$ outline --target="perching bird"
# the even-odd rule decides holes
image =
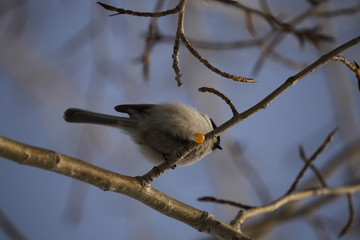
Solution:
[[[193,164],[217,148],[222,149],[220,145],[220,137],[205,141],[205,134],[213,130],[216,126],[209,116],[181,103],[165,103],[163,104],[133,104],[119,105],[114,108],[118,112],[127,113],[130,117],[123,117],[107,115],[74,108],[67,109],[64,114],[64,118],[66,122],[98,124],[120,128],[134,140],[140,147],[142,153],[155,163],[159,164],[166,160],[169,155],[188,145],[193,140],[201,145],[179,162],[178,161],[177,166],[181,166]]]

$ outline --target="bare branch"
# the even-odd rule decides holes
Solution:
[[[250,225],[246,225],[246,230],[251,234],[260,232],[259,231],[260,228],[262,233],[271,230],[275,226],[282,223],[296,219],[303,218],[307,216],[313,215],[314,212],[323,207],[331,204],[338,200],[340,196],[328,196],[325,198],[318,198],[313,200],[315,201],[310,201],[305,204],[297,204],[295,203],[286,205],[276,211],[277,214],[271,214],[252,222]],[[348,159],[358,155],[360,152],[360,141],[358,140],[347,146],[337,154],[328,161],[328,162],[321,170],[323,176],[328,177],[338,169],[339,169],[339,165],[344,163]],[[312,186],[317,179],[311,179],[307,180],[305,186]],[[355,181],[356,184],[360,181]]]
[[[212,65],[197,52],[192,46],[185,36],[184,29],[184,14],[187,0],[180,0],[179,4],[173,9],[160,12],[137,12],[116,7],[99,2],[96,2],[107,10],[118,12],[112,15],[126,14],[135,16],[148,17],[160,17],[172,14],[178,13],[178,21],[174,44],[172,57],[173,59],[173,68],[176,75],[175,78],[178,86],[182,86],[181,76],[181,72],[179,64],[179,50],[180,40],[183,42],[193,56],[194,56],[209,69],[223,77],[231,79],[235,81],[246,82],[257,82],[252,79],[234,75],[224,72],[220,70]],[[145,73],[149,65],[145,65]],[[147,58],[144,58],[146,64],[148,60]],[[143,55],[148,56],[149,55]]]
[[[244,77],[238,76],[224,72],[220,70],[212,65],[195,50],[187,39],[183,33],[180,36],[180,38],[193,56],[197,58],[200,62],[204,64],[207,68],[223,77],[231,79],[235,81],[253,83],[254,83],[257,81],[250,78],[246,78]]]
[[[206,134],[205,137],[207,140],[212,139],[218,136],[228,129],[261,110],[266,108],[270,104],[283,93],[306,76],[314,71],[331,60],[335,56],[360,42],[360,36],[353,39],[335,49],[324,55],[304,69],[295,75],[287,79],[284,83],[271,93],[262,100],[247,110],[241,113],[234,116],[229,120],[223,124],[212,131]],[[176,163],[185,157],[197,147],[197,143],[194,142],[189,144],[187,148],[179,149],[178,153],[171,156],[169,156],[169,160],[155,167],[146,174],[139,178],[144,185],[150,182],[155,178],[159,176],[172,167],[176,166]]]
[[[175,78],[179,87],[182,86],[181,76],[182,76],[179,64],[179,55],[180,37],[181,35],[184,31],[184,14],[186,2],[186,0],[181,0],[179,4],[180,9],[179,10],[178,22],[176,34],[173,48],[173,52],[172,56],[173,60],[173,68],[176,75]]]
[[[228,97],[227,98],[224,94],[217,90],[213,88],[203,87],[202,87],[198,89],[200,92],[208,92],[212,93],[216,95],[222,99],[228,104],[232,111],[233,115],[234,116],[239,114],[236,108]]]
[[[290,77],[280,86],[262,100],[247,110],[232,118],[207,135],[206,138],[210,138],[212,136],[218,136],[226,130],[237,124],[247,118],[251,116],[261,110],[266,108],[270,104],[282,94],[309,74],[313,72],[320,67],[325,64],[329,62],[333,57],[360,43],[360,36],[359,36],[343,44],[337,48],[322,56],[317,60],[295,75]]]
[[[283,33],[279,33],[272,36],[272,37],[268,44],[263,43],[263,50],[260,55],[258,59],[254,65],[252,72],[255,74],[255,73],[259,72],[259,71],[265,63],[267,59],[272,53],[277,45],[282,41],[285,36]]]
[[[205,196],[197,199],[199,200],[197,201],[208,202],[212,202],[222,204],[224,204],[240,208],[245,209],[251,209],[255,207],[236,202],[228,200],[220,199],[218,199],[214,197],[209,196]]]
[[[316,159],[321,152],[329,145],[337,131],[337,128],[330,133],[324,141],[319,147],[316,151],[311,157],[305,164],[294,181],[290,188],[287,192],[286,194],[289,194],[295,191],[301,179],[304,175],[306,171],[312,164]]]
[[[335,61],[339,61],[346,65],[351,71],[356,72],[356,71],[358,67],[357,65],[356,67],[356,63],[352,63],[344,57],[339,55],[335,56],[331,59]]]
[[[301,71],[297,74],[287,79],[284,83],[262,100],[249,109],[233,117],[229,120],[220,126],[209,133],[206,134],[205,138],[210,139],[215,138],[228,129],[261,110],[266,108],[270,104],[283,93],[306,76],[314,71],[321,66],[328,62],[335,56],[360,42],[360,36],[353,39],[335,49],[319,58],[319,59]],[[146,174],[140,178],[144,184],[151,182],[155,178],[159,176],[172,167],[179,161],[196,148],[196,143],[192,143],[185,149],[180,149],[177,155],[175,154],[169,157],[169,161],[167,161],[155,167]]]
[[[284,27],[287,28],[287,24],[282,22],[274,17],[270,12],[268,7],[266,3],[262,2],[261,6],[264,8],[264,11],[260,11],[260,10],[249,7],[239,2],[230,0],[213,0],[236,8],[243,11],[246,18],[246,21],[247,27],[250,33],[254,34],[255,32],[254,26],[252,26],[252,23],[247,22],[253,20],[247,19],[253,15],[255,15],[262,18],[268,22],[266,23],[268,23],[275,28],[280,28]]]
[[[100,2],[96,2],[100,5],[105,9],[111,11],[118,12],[109,16],[112,16],[119,15],[123,14],[136,16],[143,17],[161,17],[177,13],[178,11],[179,13],[179,5],[172,9],[159,12],[139,12],[125,9],[119,8],[109,5]]]
[[[276,46],[280,44],[285,37],[287,33],[291,33],[295,35],[299,40],[301,44],[301,40],[311,40],[312,43],[317,43],[323,39],[318,39],[313,36],[317,34],[317,32],[310,34],[306,34],[307,37],[300,38],[303,34],[298,35],[298,30],[295,29],[295,26],[303,21],[315,13],[320,9],[321,9],[322,3],[326,1],[322,1],[315,4],[303,12],[296,16],[287,23],[282,23],[281,21],[277,21],[278,24],[273,25],[277,31],[271,32],[271,36],[270,40],[268,44],[263,43],[264,49],[256,63],[253,69],[254,73],[259,71],[262,67],[266,61],[268,57],[272,55],[272,53],[276,47]],[[329,40],[329,36],[325,36],[325,40]]]
[[[0,137],[0,156],[16,162],[40,168],[67,176],[95,186],[105,191],[111,191],[126,195],[139,201],[165,215],[180,221],[192,227],[201,232],[205,232],[219,239],[237,239],[242,240],[249,239],[238,230],[216,218],[207,212],[202,211],[168,196],[149,185],[143,187],[135,178],[115,173],[95,166],[80,160],[52,151],[17,142],[4,137]]]
[[[187,37],[188,41],[195,47],[202,49],[213,50],[221,50],[236,49],[254,47],[258,47],[264,44],[267,39],[272,34],[267,34],[259,38],[246,40],[233,41],[225,42],[217,42],[205,41],[191,38]],[[285,56],[273,50],[271,52],[271,57],[283,65],[287,66],[292,68],[299,69],[303,68],[307,66],[305,63],[300,63]],[[174,37],[167,35],[157,33],[159,34],[156,37],[157,41],[162,42],[174,42]]]
[[[233,75],[222,71],[210,64],[206,59],[201,56],[191,44],[188,40],[185,35],[184,26],[184,14],[185,10],[186,0],[182,0],[179,4],[180,9],[179,12],[178,22],[174,45],[172,59],[173,57],[173,66],[176,76],[175,78],[178,84],[178,86],[182,86],[181,77],[181,73],[179,65],[179,44],[180,40],[182,41],[193,56],[195,57],[208,68],[212,71],[218,74],[223,77],[231,79],[235,81],[246,82],[256,82],[255,80],[238,76]]]
[[[275,211],[281,207],[289,203],[303,199],[318,196],[338,196],[348,194],[352,194],[356,192],[360,191],[360,184],[354,184],[356,185],[334,188],[320,188],[312,189],[286,195],[279,199],[269,204],[242,212],[233,222],[234,227],[239,227],[248,219],[255,216]]]
[[[311,168],[315,174],[317,178],[321,184],[322,187],[327,187],[327,185],[322,175],[319,170],[318,170],[314,164],[311,164]],[[301,145],[299,149],[300,155],[300,156],[304,162],[305,163],[309,162],[309,160],[306,155],[302,146]],[[311,158],[312,158],[315,156],[313,155]]]
[[[342,56],[335,56],[334,55],[333,60],[338,61],[340,61],[347,66],[350,70],[354,72],[358,82],[358,88],[360,92],[360,68],[357,62],[352,63],[344,57]]]
[[[331,11],[327,11],[319,12],[316,13],[316,16],[321,17],[328,18],[341,16],[346,15],[355,14],[360,12],[360,4],[356,5],[358,6],[354,6],[352,7],[339,9]]]
[[[353,198],[352,194],[347,194],[348,207],[349,215],[347,223],[345,225],[339,234],[339,237],[341,237],[345,235],[348,232],[352,225],[354,221],[355,217],[355,211]]]
[[[158,35],[158,26],[157,22],[158,18],[152,18],[148,27],[148,31],[147,33],[144,51],[141,57],[141,59],[143,63],[143,75],[145,80],[148,80],[149,76],[149,72],[151,59],[151,51],[152,51],[157,39]],[[158,1],[155,7],[155,11],[160,11],[164,4],[164,0],[158,0]]]
[[[304,47],[306,41],[307,42],[308,42],[315,46],[315,47],[320,48],[320,44],[324,42],[332,42],[335,40],[332,36],[321,33],[321,28],[318,26],[314,26],[316,27],[301,29],[297,30],[293,30],[291,31],[298,40],[300,43],[300,47]]]

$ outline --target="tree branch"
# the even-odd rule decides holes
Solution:
[[[313,216],[314,212],[335,202],[340,197],[334,196],[328,196],[325,198],[321,198],[315,199],[304,204],[302,204],[295,202],[283,206],[277,210],[275,215],[270,213],[262,218],[259,218],[246,225],[246,232],[252,235],[253,234],[260,235],[265,232],[270,231],[276,226],[283,223],[297,219],[303,219],[309,216]],[[340,165],[346,161],[356,156],[360,153],[360,141],[358,140],[347,146],[338,153],[331,157],[325,166],[320,169],[322,173],[323,177],[329,178],[335,171],[339,169]],[[315,175],[312,179],[307,180],[303,186],[310,188],[309,186],[313,186],[318,179]],[[354,182],[356,183],[360,182],[355,180]]]
[[[100,2],[96,2],[100,5],[105,9],[111,11],[118,12],[109,16],[119,15],[123,14],[136,16],[143,17],[161,17],[177,13],[179,10],[179,5],[178,5],[172,9],[167,10],[159,12],[139,12],[125,9],[119,8],[109,5]]]
[[[257,81],[253,79],[240,76],[238,76],[222,71],[211,64],[210,65],[209,61],[202,57],[200,53],[198,53],[196,49],[192,47],[191,43],[189,42],[184,33],[185,32],[181,32],[180,34],[180,38],[187,48],[191,54],[195,57],[209,69],[219,75],[226,78],[231,79],[235,81],[241,82],[254,83]]]
[[[239,113],[236,108],[233,104],[229,98],[219,91],[213,88],[206,87],[202,87],[198,89],[201,92],[209,92],[216,95],[225,101],[229,106],[232,111],[232,112],[234,116],[238,114],[240,114]]]
[[[172,66],[174,70],[175,74],[175,79],[177,82],[178,87],[182,86],[181,76],[182,76],[179,64],[179,56],[180,40],[180,36],[184,31],[184,13],[186,4],[186,0],[180,0],[179,5],[179,10],[177,26],[176,34],[174,42],[172,58],[173,60],[173,64]]]
[[[289,194],[295,191],[299,184],[306,171],[313,165],[313,163],[317,158],[330,143],[338,130],[336,127],[327,137],[325,140],[319,147],[316,151],[311,157],[311,158],[306,161],[305,164],[296,177],[294,181],[287,192],[285,193],[288,194]],[[323,178],[318,178],[321,179]]]
[[[228,129],[239,123],[249,117],[261,110],[266,108],[270,104],[277,98],[295,84],[301,80],[306,76],[314,71],[323,65],[329,62],[335,56],[360,42],[360,35],[326,54],[322,56],[317,60],[295,75],[290,77],[280,86],[262,100],[247,110],[239,114],[234,115],[232,118],[215,129],[205,135],[205,141],[212,139],[220,135]],[[178,162],[185,157],[191,152],[195,150],[198,144],[193,142],[186,147],[178,150],[178,152],[173,154],[169,156],[169,160],[155,167],[143,176],[138,179],[143,181],[144,186],[155,178],[159,176],[172,167]]]
[[[235,116],[211,132],[206,135],[206,138],[217,137],[228,129],[249,117],[261,110],[266,108],[270,104],[282,94],[309,74],[315,71],[315,70],[329,62],[333,57],[338,55],[348,49],[360,43],[360,35],[326,54],[322,56],[317,60],[311,64],[295,75],[290,77],[281,85],[262,100],[247,110]]]
[[[233,222],[234,227],[239,227],[248,219],[254,216],[260,215],[271,212],[275,211],[279,208],[289,203],[303,199],[316,196],[327,195],[333,196],[334,195],[341,195],[352,194],[356,192],[360,191],[360,184],[354,184],[356,185],[334,188],[319,188],[307,190],[300,192],[287,195],[269,204],[259,207],[251,209],[241,212]]]
[[[20,143],[4,137],[0,137],[0,156],[18,163],[40,168],[67,176],[95,186],[105,191],[111,191],[126,195],[139,201],[165,215],[178,220],[192,227],[201,232],[205,232],[219,239],[238,239],[244,240],[249,238],[230,225],[217,219],[207,212],[198,209],[177,200],[148,185],[144,187],[138,182],[136,178],[115,173],[95,166],[78,159],[73,158],[56,152]]]

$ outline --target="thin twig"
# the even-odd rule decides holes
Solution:
[[[229,5],[234,8],[239,9],[243,11],[246,18],[250,18],[253,14],[264,19],[269,24],[274,28],[288,28],[288,24],[284,23],[278,19],[273,16],[270,12],[268,7],[266,3],[260,4],[263,9],[263,11],[253,8],[247,6],[237,1],[227,0],[212,0],[219,2],[223,4]],[[255,28],[247,23],[249,32],[254,34]],[[247,19],[244,21],[253,21],[248,19]]]
[[[315,152],[311,157],[305,164],[304,166],[299,173],[288,191],[287,191],[286,195],[289,194],[290,194],[295,191],[302,178],[307,170],[312,164],[316,159],[321,152],[329,145],[337,131],[337,128],[335,128],[327,137],[324,141]]]
[[[360,36],[359,36],[341,45],[335,49],[322,56],[314,62],[299,72],[295,75],[290,77],[281,85],[262,100],[247,110],[232,118],[217,128],[213,131],[207,134],[206,138],[209,139],[209,138],[218,136],[224,132],[228,129],[260,111],[264,109],[291,87],[300,81],[308,75],[327,63],[335,56],[360,43]]]
[[[238,49],[252,47],[258,47],[264,44],[266,40],[271,34],[267,34],[259,38],[247,40],[234,41],[224,42],[217,42],[205,41],[194,39],[187,37],[188,41],[195,47],[202,49],[213,50],[219,50]],[[271,56],[273,59],[281,63],[281,64],[292,68],[299,69],[306,67],[307,64],[298,62],[289,58],[284,56],[278,52],[272,50]],[[162,34],[157,34],[156,39],[160,42],[173,42],[175,37],[171,36]]]
[[[265,42],[264,45],[264,49],[262,53],[260,55],[253,68],[252,72],[255,73],[259,72],[262,67],[265,63],[268,57],[272,55],[272,53],[276,47],[280,44],[285,37],[287,33],[291,33],[293,34],[300,40],[299,34],[296,34],[297,32],[294,26],[300,23],[305,20],[309,16],[313,15],[317,10],[321,8],[322,4],[321,5],[320,3],[313,6],[312,6],[303,12],[296,16],[287,23],[283,23],[279,24],[280,28],[274,28],[278,31],[272,32],[271,33],[271,39],[269,43],[265,45]],[[274,25],[272,26],[276,26],[278,25]]]
[[[193,48],[191,44],[188,40],[183,33],[180,36],[180,38],[185,45],[193,56],[195,57],[209,69],[214,72],[223,77],[231,79],[235,81],[253,83],[254,83],[257,81],[250,78],[246,78],[244,77],[238,76],[224,72],[219,69],[215,67],[211,64],[205,59]]]
[[[331,11],[324,11],[320,12],[320,11],[316,13],[316,16],[321,17],[327,18],[336,17],[340,16],[347,15],[355,14],[360,12],[360,4],[357,5],[352,7],[346,8],[338,9]]]
[[[284,33],[278,33],[271,37],[270,43],[267,44],[263,43],[263,50],[257,60],[253,67],[252,72],[254,74],[258,73],[262,67],[265,63],[267,59],[271,54],[277,45],[280,44],[283,39],[284,39],[285,35]]]
[[[172,14],[178,13],[178,21],[174,44],[172,57],[173,61],[173,68],[176,76],[175,77],[178,86],[182,86],[181,76],[181,72],[179,64],[179,50],[180,40],[183,42],[193,56],[194,56],[202,63],[212,71],[218,74],[223,77],[231,79],[235,81],[246,82],[257,82],[252,79],[234,75],[224,72],[220,70],[212,65],[197,52],[192,46],[185,36],[184,29],[184,16],[186,4],[187,0],[180,0],[179,4],[175,8],[168,10],[160,12],[138,12],[130,10],[119,8],[99,2],[96,2],[107,10],[118,12],[110,16],[122,14],[126,14],[135,16],[148,17],[160,17]]]
[[[176,77],[175,75],[175,80],[176,80],[179,87],[183,85],[182,81],[181,80],[181,76],[182,76],[179,64],[179,56],[180,38],[181,34],[184,32],[184,15],[186,3],[186,0],[181,0],[178,6],[179,6],[178,20],[177,27],[173,49],[172,60],[173,58],[173,64],[172,66],[174,70]]]
[[[112,14],[109,16],[121,15],[123,14],[136,16],[143,17],[161,17],[173,14],[177,14],[175,13],[179,12],[179,5],[178,5],[172,9],[167,10],[158,12],[141,12],[135,11],[119,8],[109,5],[100,2],[96,2],[100,5],[105,9],[111,11],[118,12],[114,14]]]
[[[321,173],[316,167],[314,164],[310,164],[312,165],[310,166],[315,175],[319,181],[322,187],[327,187],[327,185]],[[300,156],[301,158],[304,162],[305,163],[309,162],[309,159],[308,159],[302,146],[300,146],[299,149]],[[313,157],[314,156],[310,157],[313,158]]]
[[[151,53],[156,42],[158,35],[158,26],[157,22],[158,18],[152,18],[148,27],[148,31],[147,33],[144,51],[141,58],[143,63],[143,75],[145,80],[148,80],[149,76],[149,72],[151,59]],[[158,0],[158,1],[155,7],[155,11],[160,11],[164,4],[164,0]]]
[[[197,199],[199,200],[197,201],[208,202],[212,202],[222,204],[224,204],[240,208],[248,210],[254,208],[254,206],[252,206],[236,202],[228,200],[220,199],[218,199],[214,197],[209,196],[205,196]]]
[[[178,84],[178,86],[182,86],[181,78],[181,74],[179,64],[179,41],[181,40],[193,56],[195,57],[208,68],[212,71],[218,74],[223,77],[231,79],[235,81],[246,82],[257,82],[254,80],[249,78],[245,78],[240,76],[236,76],[222,71],[212,65],[198,53],[188,40],[185,35],[184,26],[184,16],[186,0],[184,0],[178,4],[180,8],[179,11],[178,23],[177,30],[175,38],[173,54],[172,56],[173,60],[173,66],[176,76],[175,78]]]
[[[232,111],[233,115],[234,116],[239,114],[236,108],[228,97],[227,98],[224,94],[217,90],[213,88],[206,87],[202,87],[198,89],[201,92],[209,92],[216,95],[222,99],[228,104]]]
[[[352,194],[356,192],[360,191],[360,184],[355,184],[355,185],[333,188],[321,188],[311,189],[287,195],[285,195],[279,199],[269,204],[244,211],[236,217],[232,223],[234,227],[239,227],[248,219],[255,216],[264,214],[275,211],[281,207],[289,203],[303,199],[318,196],[338,196],[348,194]]]
[[[344,57],[339,55],[335,56],[331,59],[333,60],[338,61],[340,61],[348,67],[351,71],[356,72],[356,71],[358,67],[354,64],[352,63]]]
[[[352,63],[344,57],[337,55],[339,56],[334,56],[332,60],[339,61],[340,61],[347,66],[350,70],[354,72],[358,82],[358,88],[360,92],[360,68],[357,62]]]
[[[337,201],[341,197],[337,196],[329,196],[325,198],[317,198],[312,201],[307,201],[307,203],[298,203],[289,204],[277,210],[276,214],[269,214],[260,219],[259,217],[256,221],[252,221],[249,225],[246,225],[246,231],[255,237],[252,233],[258,233],[261,228],[261,233],[270,231],[279,224],[284,223],[309,216],[312,216],[314,212]],[[358,156],[360,153],[360,142],[359,140],[350,144],[343,149],[328,160],[326,165],[322,169],[322,174],[328,178],[334,171],[339,169],[339,165],[350,158],[354,156]],[[307,181],[306,186],[312,186],[318,179],[311,179]]]
[[[360,92],[360,67],[358,63],[354,61],[354,63],[356,67],[356,71],[355,72],[358,83],[358,88]]]
[[[354,206],[353,195],[351,194],[347,194],[348,208],[349,215],[347,223],[344,226],[340,232],[338,236],[339,238],[343,236],[348,232],[352,225],[354,221],[355,217],[355,210]]]

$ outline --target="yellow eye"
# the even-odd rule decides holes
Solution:
[[[201,143],[205,141],[205,135],[201,133],[196,133],[194,134],[195,138],[195,142],[197,143]]]

